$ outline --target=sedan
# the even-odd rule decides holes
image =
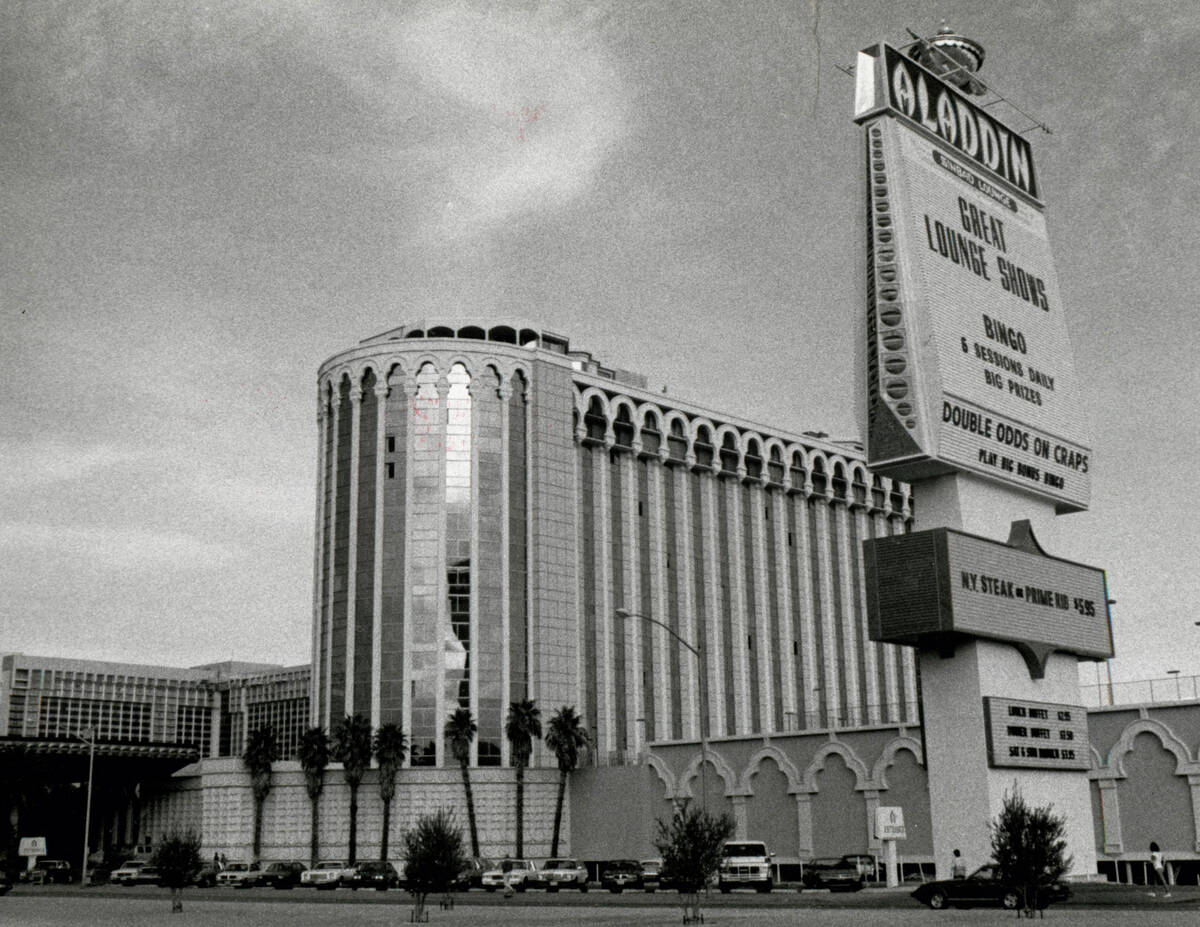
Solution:
[[[399,887],[401,883],[400,875],[394,866],[389,862],[380,860],[359,862],[351,871],[350,875],[344,879],[342,884],[355,889],[360,888],[374,888],[381,891]]]
[[[146,865],[139,868],[137,872],[129,879],[123,883],[128,886],[135,885],[160,885],[162,877],[160,871],[157,867],[150,865]]]
[[[637,860],[626,859],[610,861],[602,866],[600,872],[600,883],[602,888],[606,888],[613,893],[621,893],[625,888],[638,889],[643,887],[643,872],[642,865]]]
[[[1011,910],[1021,906],[1021,893],[1015,886],[1000,879],[997,866],[990,864],[981,867],[964,879],[939,880],[922,884],[911,893],[914,898],[936,910],[950,906],[969,907],[975,905],[996,905]],[[1039,897],[1034,906],[1042,909],[1050,903],[1066,900],[1070,894],[1070,888],[1066,883],[1059,881],[1048,887]]]
[[[575,859],[552,858],[547,860],[540,870],[536,874],[536,884],[531,879],[531,885],[535,884],[549,892],[554,892],[562,888],[575,888],[582,892],[588,892],[588,876],[586,868]]]
[[[142,859],[131,859],[125,861],[121,866],[114,870],[110,875],[110,882],[114,884],[132,884],[131,881],[143,867],[149,865],[149,861]]]
[[[260,870],[260,866],[257,862],[249,863],[242,861],[229,861],[217,876],[217,885],[224,887],[241,887],[246,880],[250,880],[246,887],[252,884]]]
[[[40,859],[33,868],[26,873],[28,881],[35,884],[69,884],[73,879],[71,864],[67,860]]]
[[[802,881],[803,888],[813,889],[826,888],[832,891],[858,891],[864,887],[864,878],[856,858],[844,857],[835,858],[816,858],[804,865]]]
[[[300,884],[301,878],[307,867],[299,860],[271,862],[259,872],[248,875],[238,887],[263,886],[270,886],[276,889],[290,889]]]
[[[301,874],[301,885],[326,890],[331,890],[337,888],[347,870],[347,864],[341,860],[324,860],[318,862],[314,867]]]
[[[479,857],[470,857],[464,865],[453,884],[453,888],[458,891],[467,891],[472,888],[481,888],[483,873],[497,866],[496,862],[490,859]]]
[[[494,892],[498,888],[511,889],[517,892],[524,892],[536,874],[536,867],[532,861],[517,859],[503,859],[497,867],[484,872],[481,878],[482,887],[487,891]]]

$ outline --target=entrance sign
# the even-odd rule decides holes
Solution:
[[[41,857],[47,854],[45,837],[22,837],[19,841],[18,855],[28,857]]]
[[[875,834],[878,839],[890,841],[906,839],[906,831],[902,807],[897,806],[881,807],[876,808]]]
[[[1091,769],[1085,709],[1078,705],[1055,704],[991,697],[984,697],[984,714],[987,734],[989,766],[998,767],[1085,770]]]
[[[1090,496],[1090,443],[1029,143],[954,88],[892,48],[882,44],[859,54],[855,119],[865,124],[870,222],[867,345],[867,464],[877,471],[909,481],[956,471],[971,472],[1053,501],[1060,512],[1086,509]]]
[[[1102,570],[946,528],[925,531],[864,541],[868,621],[871,640],[942,648],[960,638],[975,637],[1015,643],[1038,676],[1049,652],[1062,651],[1093,659],[1108,659],[1113,653],[1105,574]]]

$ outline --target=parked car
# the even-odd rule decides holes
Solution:
[[[214,887],[217,883],[217,876],[221,870],[219,865],[209,862],[202,867],[193,880],[193,884],[197,887],[203,888],[208,887]]]
[[[249,877],[250,881],[246,887],[252,884],[261,868],[260,864],[256,862],[235,861],[226,862],[221,872],[217,874],[217,885],[224,887],[240,887]]]
[[[536,867],[532,861],[525,859],[504,859],[495,867],[484,872],[481,878],[482,887],[489,892],[493,892],[500,888],[511,887],[514,891],[523,892],[527,889],[530,879],[536,872]]]
[[[161,884],[161,874],[159,869],[152,865],[147,864],[139,868],[137,872],[128,880],[124,884],[128,886],[145,885],[152,885],[157,886]]]
[[[1021,895],[1018,888],[1000,879],[997,867],[993,863],[981,867],[964,879],[939,880],[922,884],[911,893],[914,898],[936,910],[949,906],[998,905],[1006,909],[1016,909],[1021,903]],[[1035,901],[1035,907],[1042,908],[1051,903],[1065,901],[1070,895],[1070,888],[1065,882],[1059,881],[1048,887]]]
[[[858,863],[855,859],[845,856],[836,858],[829,857],[813,859],[803,865],[802,887],[809,889],[825,888],[831,891],[859,891],[865,886],[865,880]]]
[[[26,881],[35,884],[67,884],[73,881],[73,874],[70,862],[62,860],[43,858],[37,861],[33,868],[26,871],[25,875]]]
[[[110,874],[110,882],[114,884],[132,884],[131,881],[143,867],[149,865],[149,861],[145,859],[128,859]]]
[[[718,868],[718,884],[721,892],[726,893],[737,887],[750,887],[761,893],[767,893],[772,890],[774,881],[773,874],[772,856],[765,843],[758,841],[727,841],[722,848],[720,862]]]
[[[479,857],[471,857],[460,871],[452,887],[455,891],[467,891],[472,888],[481,888],[483,872],[497,867],[497,863],[491,859]]]
[[[583,892],[588,891],[588,877],[587,870],[577,859],[553,858],[547,860],[530,880],[531,884],[543,888],[549,892],[555,892],[562,888],[573,888]]]
[[[645,892],[651,893],[661,888],[665,890],[670,886],[664,884],[662,877],[663,860],[659,859],[647,859],[639,861],[642,871],[642,885]]]
[[[301,874],[300,885],[325,890],[331,890],[338,887],[347,871],[347,863],[342,860],[321,860],[314,867]]]
[[[642,872],[642,865],[636,860],[628,859],[610,860],[602,866],[600,872],[600,885],[613,893],[619,893],[627,889],[639,889],[643,887]]]
[[[342,884],[355,889],[360,888],[374,888],[380,891],[401,887],[401,877],[391,862],[379,860],[361,862],[351,869],[348,877],[344,878]]]
[[[264,887],[268,886],[278,889],[291,889],[300,884],[301,877],[307,868],[301,861],[292,860],[270,862],[261,870],[248,874],[241,882],[238,887]]]

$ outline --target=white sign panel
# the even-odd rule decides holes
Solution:
[[[955,470],[971,471],[1054,500],[1061,512],[1086,508],[1090,497],[1091,451],[1061,296],[1052,260],[1043,211],[1030,194],[967,155],[957,134],[932,131],[912,116],[886,109],[866,126],[871,216],[871,279],[868,327],[868,455],[870,466],[904,480]],[[892,67],[911,84],[914,63]],[[925,75],[931,89],[913,99],[932,98],[935,76]]]
[[[882,840],[906,840],[906,831],[902,807],[897,806],[881,807],[876,808],[876,821],[875,836]]]
[[[19,839],[19,855],[27,857],[41,857],[46,855],[46,837],[24,837]]]

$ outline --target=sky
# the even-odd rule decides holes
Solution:
[[[1071,2],[644,2],[478,3],[17,0],[0,8],[0,397],[0,651],[178,665],[233,659],[292,664],[308,662],[316,474],[316,371],[322,360],[367,336],[421,318],[518,319],[561,334],[608,365],[641,372],[676,396],[786,430],[859,436],[855,342],[861,326],[865,272],[860,129],[852,123],[853,80],[841,71],[865,45],[935,32],[942,19],[987,47],[982,77],[1053,130],[1029,132],[1045,194],[1051,242],[1093,436],[1092,508],[1057,520],[1054,554],[1107,569],[1116,646],[1115,681],[1200,672],[1193,465],[1200,456],[1196,233],[1200,12],[1174,0]]]

